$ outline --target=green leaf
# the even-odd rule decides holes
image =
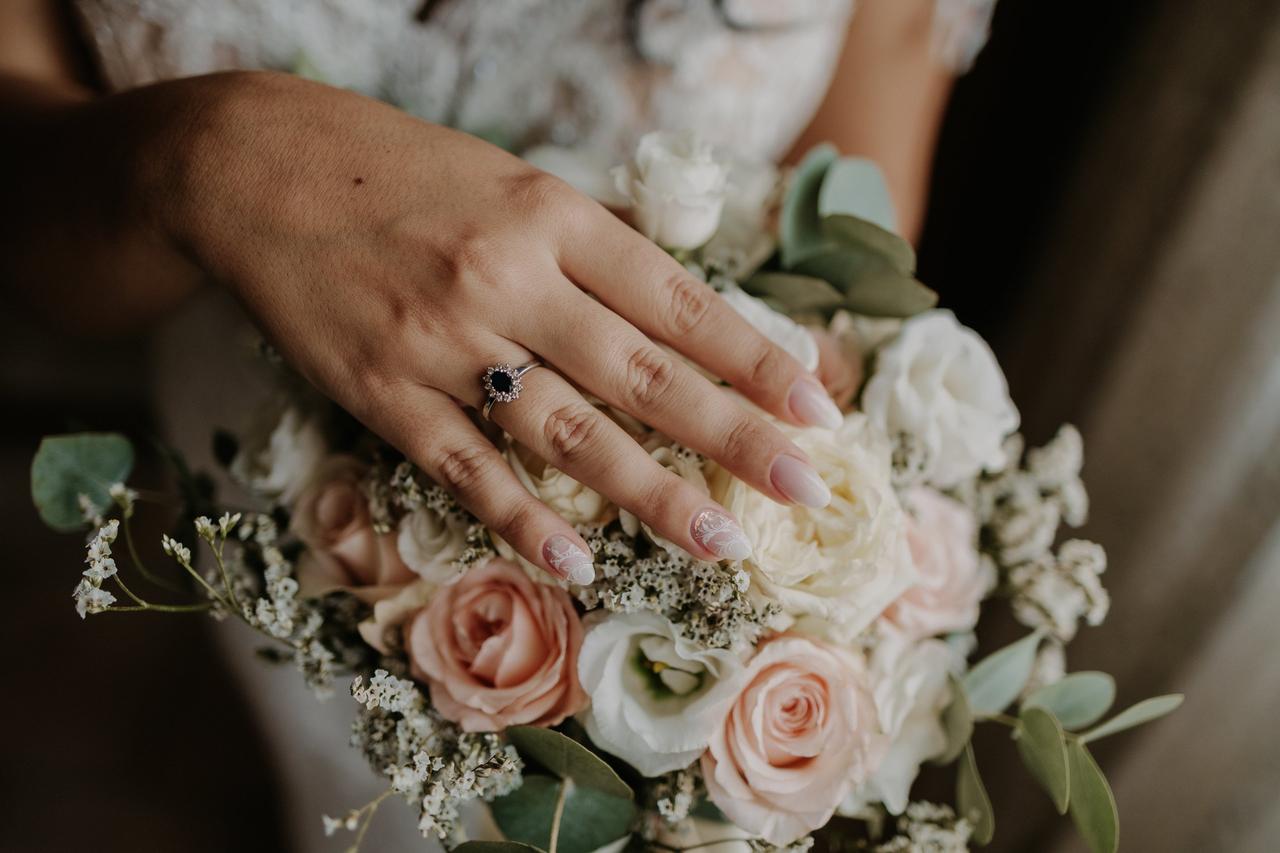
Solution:
[[[1071,781],[1070,813],[1074,823],[1093,853],[1113,853],[1118,849],[1119,831],[1119,816],[1112,790],[1101,770],[1084,745],[1078,741],[1072,740],[1068,746],[1069,770]]]
[[[133,467],[134,455],[132,445],[124,436],[114,433],[81,433],[68,435],[44,437],[32,461],[31,474],[32,498],[42,520],[54,530],[65,532],[79,529],[84,526],[83,514],[79,506],[78,496],[85,493],[100,511],[111,504],[108,488],[113,484],[125,481]]]
[[[520,788],[505,796],[492,801],[491,808],[496,823],[509,840],[533,846],[543,850],[550,850],[550,836],[554,813],[562,786],[568,785],[555,853],[589,853],[627,834],[636,809],[630,799],[613,796],[563,780],[546,776],[526,774]]]
[[[453,848],[450,853],[531,853],[536,852],[543,853],[542,849],[524,843],[508,841],[467,841]]]
[[[783,265],[789,268],[803,258],[821,249],[826,243],[818,210],[818,199],[826,172],[839,156],[833,146],[824,144],[811,149],[794,171],[782,205],[780,219],[780,245]]]
[[[884,231],[893,232],[897,226],[897,216],[883,174],[873,160],[845,156],[830,164],[823,177],[817,201],[819,217],[825,218],[835,215],[844,215],[872,223]]]
[[[978,771],[972,744],[967,744],[962,754],[957,780],[956,800],[960,815],[970,820],[974,825],[972,840],[979,845],[985,845],[990,842],[994,834],[994,815],[991,803]]]
[[[796,272],[825,280],[843,293],[845,307],[867,316],[908,317],[932,307],[937,303],[937,294],[909,275],[903,274],[889,265],[884,258],[865,249],[845,247],[820,252],[807,258],[796,266]]]
[[[1081,742],[1086,743],[1097,740],[1156,719],[1170,713],[1182,704],[1183,698],[1182,694],[1169,694],[1146,699],[1121,712],[1102,724],[1080,736]]]
[[[1025,766],[1047,791],[1060,814],[1066,814],[1070,796],[1070,781],[1065,736],[1060,722],[1047,710],[1037,707],[1023,709],[1015,735],[1017,748]]]
[[[1001,712],[1014,701],[1025,685],[1031,673],[1042,634],[1037,631],[989,656],[977,664],[964,676],[963,683],[971,707],[976,714],[993,714]]]
[[[506,730],[507,737],[524,759],[533,761],[558,777],[572,780],[579,786],[596,790],[611,796],[630,799],[634,796],[632,790],[605,761],[580,743],[552,729],[530,726],[516,726]]]
[[[786,313],[797,313],[805,311],[825,311],[840,307],[844,301],[843,295],[823,279],[807,276],[778,272],[762,272],[753,276],[743,284],[743,289],[748,293],[767,300],[772,304],[780,304],[786,307]]]
[[[943,724],[947,739],[946,750],[935,760],[941,764],[948,764],[955,760],[971,739],[974,726],[973,716],[963,687],[957,679],[950,677],[952,699],[943,715]]]
[[[1078,729],[1090,725],[1102,717],[1111,706],[1115,697],[1115,683],[1113,677],[1103,672],[1085,671],[1067,675],[1055,683],[1040,688],[1030,694],[1022,704],[1022,708],[1037,707],[1049,710],[1058,720],[1065,729]]]
[[[871,221],[846,214],[834,214],[823,218],[822,225],[824,233],[842,246],[860,247],[885,260],[892,268],[905,275],[911,275],[915,272],[916,260],[915,250],[908,241],[892,231],[886,229]]]

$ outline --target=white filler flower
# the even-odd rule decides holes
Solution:
[[[667,249],[690,249],[699,247],[710,239],[718,228],[724,203],[729,169],[727,164],[716,156],[714,147],[693,133],[654,132],[641,137],[632,165],[615,167],[613,173],[618,191],[632,202],[636,226],[650,239]]]
[[[862,409],[883,432],[897,442],[904,433],[925,450],[922,474],[926,482],[943,489],[951,487],[983,470],[999,470],[1005,463],[1002,439],[1017,428],[1020,417],[1009,396],[1007,382],[989,346],[978,334],[960,324],[949,310],[933,310],[906,320],[898,337],[879,351],[871,378],[862,396]]]
[[[701,754],[739,691],[743,669],[740,659],[728,650],[703,648],[683,638],[669,620],[649,612],[615,613],[591,623],[581,647],[578,666],[579,678],[593,704],[579,716],[594,744],[626,761],[647,777],[685,768]]]

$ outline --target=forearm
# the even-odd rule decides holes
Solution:
[[[933,12],[935,0],[864,0],[857,8],[831,86],[817,115],[793,148],[793,159],[815,144],[826,141],[836,144],[844,153],[869,157],[881,166],[896,204],[901,232],[914,242],[922,227],[931,163],[939,124],[953,80],[953,72],[938,61],[932,54]]]
[[[165,84],[99,99],[73,83],[0,74],[0,184],[5,188],[0,217],[0,280],[11,298],[26,302],[62,325],[87,333],[108,334],[141,325],[173,306],[196,286],[201,277],[195,266],[185,259],[158,216],[158,201],[175,173],[185,129],[198,111],[199,85]]]

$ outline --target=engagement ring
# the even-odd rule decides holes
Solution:
[[[485,419],[489,419],[491,410],[496,402],[508,403],[517,400],[523,388],[522,377],[531,370],[541,366],[540,362],[534,361],[518,367],[514,367],[506,362],[487,367],[483,379],[483,385],[488,397],[483,407],[482,412]]]

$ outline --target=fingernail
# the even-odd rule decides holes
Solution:
[[[788,405],[793,415],[803,424],[831,429],[838,429],[843,422],[843,414],[820,383],[809,377],[801,377],[794,382],[788,397]]]
[[[566,536],[557,534],[549,538],[543,548],[543,554],[548,563],[559,576],[576,585],[587,585],[593,582],[595,578],[594,564],[590,555]]]
[[[737,561],[749,557],[753,549],[738,523],[719,509],[708,509],[703,511],[695,518],[691,530],[693,539],[719,559]]]
[[[831,502],[831,493],[829,488],[815,469],[805,461],[789,455],[781,455],[773,464],[770,471],[771,483],[785,496],[796,503],[813,508],[823,508]]]

